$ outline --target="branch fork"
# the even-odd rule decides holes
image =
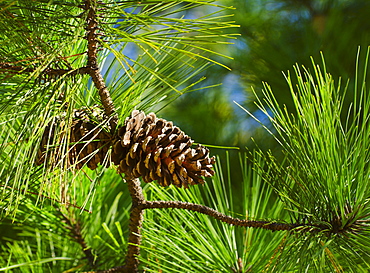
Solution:
[[[139,263],[138,256],[140,255],[141,231],[143,220],[143,213],[145,209],[151,209],[172,208],[189,210],[204,214],[226,223],[237,226],[250,227],[266,229],[273,231],[289,231],[300,226],[296,224],[280,223],[264,221],[258,221],[244,220],[228,216],[206,206],[197,204],[177,201],[146,201],[144,197],[139,178],[133,178],[125,177],[132,200],[132,205],[130,215],[129,229],[128,246],[125,262],[125,265],[104,271],[97,271],[102,273],[115,272],[133,273],[138,272]]]

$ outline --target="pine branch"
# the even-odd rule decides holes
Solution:
[[[52,76],[50,77],[61,76],[67,74],[71,76],[80,75],[90,74],[90,68],[88,67],[80,67],[82,68],[72,69],[60,69],[46,68],[41,74],[44,76]],[[36,71],[36,69],[28,67],[18,66],[12,65],[5,63],[0,63],[0,71],[7,71],[11,73],[17,73],[24,72],[31,73]]]
[[[333,218],[332,220],[319,223],[290,223],[271,221],[263,221],[245,220],[228,216],[206,206],[198,204],[178,201],[145,201],[140,207],[143,209],[170,208],[183,209],[197,212],[208,216],[231,225],[238,226],[256,228],[260,228],[273,231],[286,231],[295,230],[295,231],[315,233],[322,232],[328,234],[339,234],[348,232],[353,233],[361,231],[367,225],[367,221],[363,221],[359,220],[355,221],[349,221],[350,223],[342,227],[341,225],[342,219]]]
[[[95,267],[96,263],[94,256],[92,253],[91,248],[88,247],[86,242],[82,234],[82,231],[81,224],[78,220],[74,219],[72,219],[66,215],[64,213],[60,212],[63,220],[66,224],[69,231],[70,230],[72,237],[81,247],[83,252],[84,252],[85,256],[88,261],[90,266],[93,268]]]
[[[89,73],[95,86],[98,90],[105,112],[107,116],[112,116],[110,123],[113,132],[115,129],[118,122],[118,118],[115,112],[114,104],[109,91],[106,85],[103,77],[99,69],[97,53],[98,53],[98,43],[97,36],[96,32],[98,28],[98,24],[96,10],[96,0],[85,0],[83,8],[88,11],[86,22],[86,35],[88,43],[88,49],[87,53],[88,57],[87,63],[87,67],[89,67]]]
[[[128,248],[125,262],[125,266],[122,272],[138,272],[138,268],[139,260],[136,258],[140,255],[141,233],[141,229],[143,221],[143,206],[142,206],[145,202],[140,183],[140,180],[136,178],[137,179],[127,179],[128,188],[132,199],[132,205],[130,215],[129,229]]]
[[[228,216],[206,206],[192,203],[177,201],[146,201],[142,206],[143,209],[172,208],[183,209],[193,211],[210,216],[220,221],[227,223],[231,225],[247,227],[260,228],[269,230],[274,231],[278,231],[291,230],[298,227],[303,225],[296,224],[282,223],[271,221],[260,221],[244,220]]]

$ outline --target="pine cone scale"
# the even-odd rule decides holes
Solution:
[[[110,130],[109,126],[104,123],[107,119],[103,110],[95,107],[89,108],[73,109],[71,125],[67,127],[67,114],[63,113],[52,121],[45,128],[35,162],[36,166],[47,162],[53,167],[64,163],[62,161],[67,160],[67,166],[79,169],[85,165],[94,170],[100,162],[101,165],[106,157],[111,140]]]
[[[119,166],[117,171],[131,177],[138,177],[142,176],[144,181],[149,183],[155,180],[162,186],[168,186],[172,184],[178,187],[183,187],[187,188],[189,185],[202,184],[204,183],[203,177],[209,177],[213,175],[212,165],[215,162],[214,157],[210,158],[208,149],[199,144],[195,149],[191,148],[193,142],[190,137],[183,132],[171,122],[158,118],[152,113],[146,115],[140,111],[134,110],[130,117],[126,118],[125,125],[119,128],[115,142],[112,147],[112,162]]]

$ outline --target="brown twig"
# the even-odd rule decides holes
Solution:
[[[72,219],[61,212],[61,213],[63,220],[67,225],[67,227],[70,231],[72,235],[72,238],[81,246],[83,253],[84,251],[85,256],[89,263],[90,267],[94,268],[96,264],[96,262],[93,254],[92,253],[91,248],[88,247],[86,242],[82,234],[81,222],[75,219]]]
[[[125,260],[125,265],[121,266],[114,267],[109,269],[96,271],[90,271],[90,273],[110,273],[114,272],[135,273],[140,272],[138,271],[139,263],[138,256],[140,255],[141,233],[141,229],[143,222],[143,218],[144,206],[142,205],[146,203],[144,198],[143,191],[138,178],[133,178],[131,179],[126,176],[126,180],[128,188],[132,201],[131,209],[130,213],[129,230],[127,252]]]
[[[132,198],[132,204],[130,213],[129,228],[128,246],[125,261],[125,265],[112,268],[106,270],[96,271],[93,273],[106,273],[117,272],[134,273],[138,272],[138,268],[139,262],[138,257],[140,253],[141,235],[141,229],[143,221],[143,214],[144,206],[142,205],[146,203],[143,195],[142,188],[140,184],[140,180],[137,178],[133,178],[131,179],[126,177],[126,179],[131,198]]]
[[[147,201],[140,206],[144,209],[169,208],[173,208],[182,209],[193,211],[207,215],[212,217],[220,221],[227,223],[231,225],[247,227],[260,228],[275,231],[291,230],[302,225],[295,224],[283,223],[271,221],[261,221],[245,220],[228,216],[206,206],[197,204],[177,201]]]
[[[51,76],[61,76],[67,74],[71,75],[69,76],[74,76],[78,74],[82,75],[85,74],[90,74],[90,69],[87,67],[80,67],[82,68],[74,69],[59,69],[47,68],[41,73],[42,75]],[[0,71],[3,70],[16,73],[20,72],[24,72],[31,73],[36,71],[36,69],[29,67],[18,66],[5,63],[0,63]]]
[[[98,273],[106,273],[117,272],[134,273],[138,272],[138,268],[139,262],[138,257],[140,253],[141,235],[141,229],[143,221],[143,212],[145,201],[139,179],[137,178],[133,178],[131,179],[126,177],[126,180],[132,201],[131,212],[130,210],[129,230],[128,245],[127,252],[125,260],[125,265],[112,268],[106,270],[94,271],[91,272]]]
[[[328,231],[327,225],[323,224],[308,224],[288,223],[272,221],[263,221],[245,220],[228,216],[206,206],[192,203],[177,201],[146,201],[144,198],[141,185],[138,178],[132,179],[128,179],[126,176],[128,187],[132,200],[132,205],[130,215],[128,245],[128,249],[125,261],[125,265],[95,272],[96,273],[109,273],[114,272],[137,273],[139,263],[138,256],[140,255],[141,233],[141,229],[143,221],[143,211],[146,209],[151,209],[172,208],[189,210],[204,214],[231,225],[252,228],[260,228],[272,231],[302,231],[309,232]]]
[[[140,253],[141,235],[141,230],[143,219],[143,205],[145,202],[140,183],[140,179],[134,178],[136,179],[126,179],[128,186],[129,191],[132,199],[132,205],[130,214],[129,229],[128,247],[125,262],[125,269],[121,272],[133,273],[138,271],[138,266],[139,262],[138,257]]]
[[[85,0],[83,9],[87,10],[86,27],[86,37],[88,44],[88,49],[87,53],[88,57],[87,63],[87,67],[89,67],[89,73],[95,86],[98,90],[105,112],[107,116],[112,116],[110,123],[112,131],[114,131],[118,122],[118,118],[115,114],[115,110],[112,98],[101,73],[99,68],[97,55],[98,51],[98,41],[97,37],[98,23],[96,11],[96,0]]]

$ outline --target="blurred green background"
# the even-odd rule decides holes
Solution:
[[[241,35],[229,45],[218,46],[215,50],[226,55],[233,56],[232,60],[218,59],[232,69],[230,70],[214,65],[203,74],[208,79],[201,84],[205,86],[222,83],[220,86],[185,94],[160,111],[158,115],[173,121],[196,141],[205,144],[236,147],[252,149],[258,145],[262,150],[272,149],[279,153],[277,144],[264,129],[232,101],[236,101],[263,121],[263,116],[254,105],[253,87],[258,95],[261,91],[263,82],[268,82],[280,104],[285,104],[289,110],[293,108],[289,89],[282,72],[293,71],[293,65],[297,63],[311,69],[311,55],[317,63],[321,63],[321,51],[324,55],[328,71],[336,81],[341,76],[342,85],[346,84],[347,80],[355,78],[355,63],[359,45],[361,49],[360,59],[364,59],[367,47],[370,43],[370,0],[224,0],[218,3],[228,6],[234,6],[234,10],[229,10],[240,29],[233,30]],[[225,151],[217,149],[211,152],[221,154]],[[348,92],[352,92],[354,86],[349,86]],[[350,104],[349,98],[345,105]],[[209,8],[204,13],[211,12]],[[267,119],[265,124],[269,126]]]

